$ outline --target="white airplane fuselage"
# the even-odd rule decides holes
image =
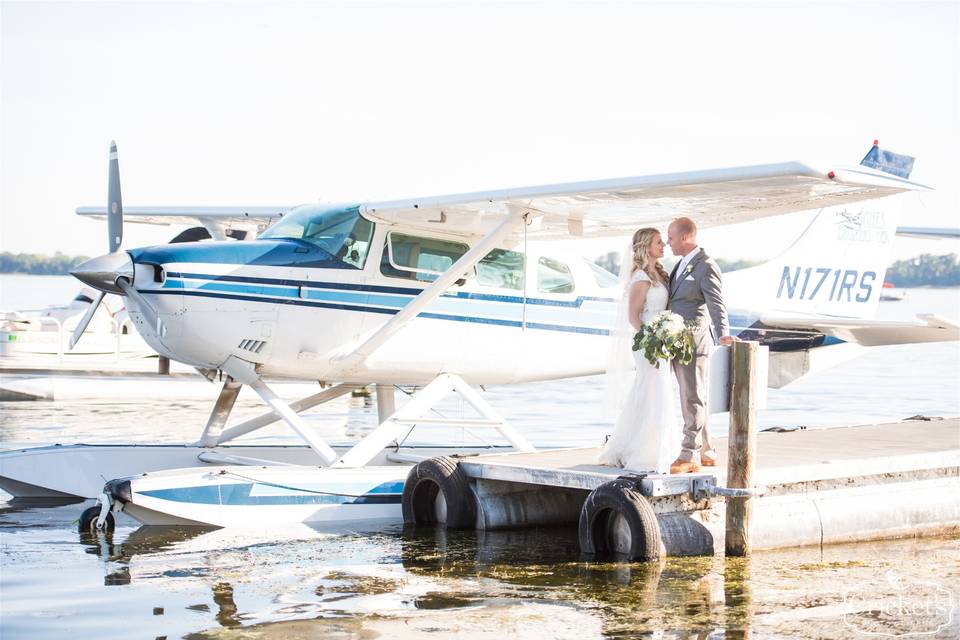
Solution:
[[[362,365],[347,371],[336,360],[414,299],[429,282],[422,273],[412,278],[384,275],[397,270],[384,266],[388,228],[376,227],[362,268],[332,258],[301,240],[279,239],[165,245],[129,251],[135,260],[135,286],[157,310],[164,330],[158,335],[138,316],[138,328],[157,352],[198,367],[218,370],[230,356],[256,365],[261,376],[343,381],[420,384],[428,382],[441,373],[456,373],[472,384],[510,383],[588,375],[603,370],[607,336],[619,295],[617,279],[577,256],[544,255],[539,247],[530,249],[525,265],[526,297],[522,288],[523,272],[515,273],[510,287],[487,285],[475,274],[439,297]],[[464,237],[436,233],[433,238],[466,244]],[[554,267],[546,276],[537,270]]]

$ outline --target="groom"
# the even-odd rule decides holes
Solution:
[[[709,389],[707,380],[710,348],[714,344],[730,345],[735,340],[729,336],[727,312],[722,297],[720,268],[696,243],[697,226],[690,218],[681,217],[674,220],[668,228],[668,243],[674,255],[681,257],[670,276],[668,309],[680,315],[693,329],[695,352],[693,360],[684,366],[673,360],[673,369],[679,383],[682,412],[684,421],[682,449],[678,458],[671,466],[670,473],[698,472],[701,466],[715,466],[716,460],[709,438],[707,403]]]

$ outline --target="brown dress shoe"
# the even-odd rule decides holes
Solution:
[[[701,466],[691,461],[680,460],[678,459],[671,464],[670,471],[671,474],[677,474],[698,472]]]
[[[701,457],[700,465],[704,467],[716,467],[717,463],[715,458]]]

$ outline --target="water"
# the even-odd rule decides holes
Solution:
[[[955,638],[960,634],[960,548],[953,538],[932,538],[758,553],[748,561],[718,558],[670,559],[657,565],[590,563],[578,558],[575,528],[485,533],[405,530],[397,525],[373,530],[296,528],[248,531],[142,528],[122,514],[110,540],[79,538],[74,522],[91,501],[50,505],[8,500],[0,503],[0,637],[7,638],[166,638],[449,637],[637,637],[664,638],[834,638],[869,637],[863,632],[916,633],[936,630],[937,611],[863,619],[844,615],[851,594],[863,592],[882,603],[894,603],[906,593],[917,602],[933,602],[937,586],[953,597],[953,622],[930,637]],[[815,427],[901,419],[913,415],[960,415],[960,344],[874,348],[861,357],[769,395],[769,408],[759,415],[762,427]],[[55,442],[180,442],[195,439],[211,408],[208,401],[132,402],[109,398],[94,402],[0,403],[0,438],[4,447]],[[488,388],[485,397],[537,445],[597,445],[611,426],[598,409],[603,390],[602,378]],[[325,437],[335,441],[355,440],[374,426],[377,412],[370,398],[345,398],[309,412],[308,421]],[[67,278],[0,275],[0,309],[40,306],[71,298],[77,287]],[[956,290],[909,290],[906,301],[881,305],[880,318],[905,319],[918,312],[932,312],[954,319],[960,317],[960,293]],[[412,440],[493,441],[493,433],[462,430],[413,434]],[[258,399],[243,392],[234,412],[238,419],[262,412]],[[255,435],[258,442],[293,442],[285,426],[275,425]],[[465,415],[464,403],[452,398],[438,408],[444,415]],[[723,432],[726,415],[714,416],[714,431]]]
[[[84,285],[71,276],[43,276],[19,274],[0,274],[0,312],[11,311],[23,311],[37,309],[50,305],[65,304],[71,301]]]
[[[496,532],[412,530],[395,525],[375,530],[314,530],[307,527],[246,531],[120,526],[110,539],[79,538],[70,522],[85,504],[40,508],[8,505],[0,510],[3,546],[3,638],[310,638],[437,637],[598,638],[603,637],[712,638],[854,638],[860,629],[903,633],[935,630],[948,614],[882,616],[876,619],[845,616],[855,595],[866,592],[875,600],[894,604],[909,585],[911,602],[937,602],[939,588],[956,597],[960,592],[960,552],[955,539],[930,538],[756,553],[751,559],[671,558],[656,564],[589,563],[578,556],[575,529],[568,527]],[[931,638],[955,638],[960,630],[955,609],[953,622]]]

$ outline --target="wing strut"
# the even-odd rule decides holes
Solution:
[[[352,351],[337,357],[334,361],[343,374],[362,367],[367,358],[412,320],[427,306],[437,298],[493,249],[512,229],[513,225],[528,213],[527,208],[508,205],[508,215],[491,231],[392,318]]]
[[[396,441],[406,432],[418,425],[442,424],[448,426],[470,426],[494,428],[518,451],[527,452],[535,451],[535,447],[511,425],[485,400],[460,377],[452,374],[441,374],[416,393],[410,400],[334,462],[331,466],[359,468],[370,464],[379,453]],[[465,419],[426,417],[435,405],[454,390],[480,414],[480,418]]]

